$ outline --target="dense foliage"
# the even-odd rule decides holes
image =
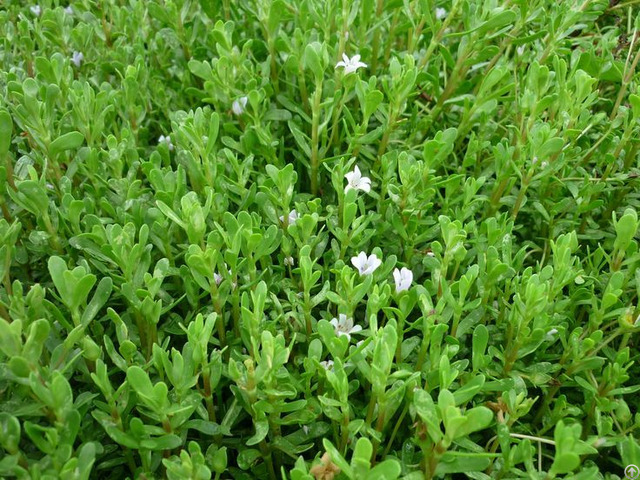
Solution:
[[[640,254],[638,247],[640,195],[640,13],[638,0],[78,0],[73,2],[4,0],[0,6],[0,470],[2,478],[65,479],[108,478],[284,478],[296,480],[464,478],[619,479],[640,462],[639,426]]]

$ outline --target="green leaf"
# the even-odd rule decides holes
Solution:
[[[373,468],[366,476],[366,480],[393,480],[399,478],[402,471],[402,467],[398,461],[394,459],[390,459],[384,461]]]
[[[86,327],[95,317],[99,311],[106,303],[110,297],[113,285],[113,282],[110,277],[104,277],[100,282],[91,300],[84,311],[80,323]]]
[[[250,446],[255,445],[261,442],[267,435],[269,431],[269,425],[268,420],[264,419],[265,420],[259,420],[254,422],[255,434],[251,438],[247,440],[246,445]]]
[[[54,157],[63,152],[69,150],[77,148],[83,144],[84,140],[84,136],[80,132],[74,131],[65,134],[59,137],[50,144],[49,149],[50,154]]]
[[[0,109],[0,160],[4,159],[8,153],[11,145],[13,130],[13,122],[11,116],[8,111],[4,109]]]

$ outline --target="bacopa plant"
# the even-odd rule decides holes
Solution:
[[[637,0],[244,0],[4,1],[0,7],[0,477],[23,479],[159,479],[410,480],[451,478],[567,480],[636,479],[640,474],[640,220],[640,10]]]

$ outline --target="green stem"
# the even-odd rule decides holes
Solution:
[[[318,192],[318,172],[320,160],[319,155],[319,143],[318,134],[320,115],[320,104],[322,93],[322,80],[318,79],[316,83],[316,88],[314,93],[314,97],[312,112],[312,138],[311,167],[311,191],[312,195],[316,196]]]

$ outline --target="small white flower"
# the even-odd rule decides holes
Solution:
[[[295,262],[294,258],[291,256],[289,256],[284,258],[284,264],[287,266],[294,266]]]
[[[303,425],[302,428],[303,432],[308,435],[309,431],[309,427],[307,425]]]
[[[158,144],[160,144],[165,143],[170,151],[174,151],[174,147],[171,141],[171,140],[170,136],[167,136],[161,135],[158,140]]]
[[[81,64],[84,60],[84,56],[82,52],[74,51],[72,55],[71,61],[76,67],[80,67]]]
[[[339,319],[333,318],[330,323],[334,328],[335,332],[337,336],[346,336],[350,342],[352,332],[353,333],[361,332],[362,328],[360,325],[354,325],[353,319],[348,317],[344,314],[339,314]]]
[[[534,156],[532,160],[532,165],[535,165],[538,161],[538,160],[537,156]]]
[[[356,165],[353,171],[346,174],[345,177],[347,179],[348,183],[345,188],[345,193],[349,191],[350,189],[361,190],[367,193],[370,192],[371,186],[371,179],[368,177],[363,177],[360,170],[358,166]]]
[[[368,65],[360,61],[361,56],[358,53],[351,58],[349,58],[344,52],[342,56],[343,60],[338,62],[335,67],[336,69],[340,67],[344,67],[344,74],[347,75],[357,71],[357,69],[362,67],[366,68]]]
[[[546,339],[547,341],[551,341],[554,340],[555,337],[558,332],[559,331],[555,328],[553,328],[547,332]]]
[[[442,8],[436,8],[435,15],[437,20],[440,20],[444,19],[447,15],[447,13],[446,9]]]
[[[65,13],[69,15],[73,15],[74,12],[71,6],[69,5],[64,9]]]
[[[400,270],[398,268],[394,268],[393,275],[396,287],[396,293],[398,293],[409,289],[412,283],[413,279],[413,275],[412,271],[405,267]]]
[[[41,7],[39,5],[35,5],[30,7],[30,10],[34,15],[39,17],[41,15],[42,11]]]
[[[288,225],[294,224],[298,219],[299,218],[299,214],[297,213],[296,209],[294,209],[289,212],[288,217]],[[280,216],[279,218],[280,222],[284,223],[284,216]]]
[[[234,100],[232,104],[232,110],[235,115],[240,115],[243,113],[247,103],[248,99],[248,97],[244,96],[238,99]]]
[[[318,363],[326,370],[332,370],[334,365],[334,362],[331,360],[326,360]]]
[[[375,254],[371,254],[368,258],[364,251],[358,254],[358,256],[352,257],[351,260],[352,265],[359,271],[360,275],[367,275],[371,274],[382,264],[382,260],[378,258]]]
[[[516,48],[516,50],[518,55],[521,56],[522,56],[525,51],[525,45],[521,45]]]
[[[548,162],[544,161],[541,164],[541,168],[543,169],[547,167],[548,166]]]
[[[425,253],[427,254],[426,255],[430,257],[435,257],[435,253],[433,251],[429,251]]]

